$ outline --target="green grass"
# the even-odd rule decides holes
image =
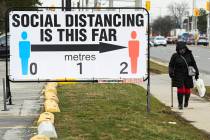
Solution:
[[[61,112],[55,114],[55,126],[58,134],[59,140],[209,140],[210,137],[204,133],[190,125],[184,120],[177,115],[170,111],[170,108],[166,107],[157,100],[153,98],[151,100],[151,107],[152,111],[149,115],[146,111],[146,91],[141,87],[131,84],[73,84],[71,85],[63,85],[58,88],[58,96],[60,100],[59,107],[60,105]],[[167,122],[175,122],[178,124],[170,124]]]
[[[210,86],[206,86],[206,95],[209,99],[210,97]]]
[[[210,86],[206,86],[206,93],[204,97],[205,98],[208,100],[210,100]],[[195,88],[197,87],[193,88],[192,93],[198,95],[199,95],[197,89]]]
[[[168,68],[165,66],[158,64],[154,62],[150,61],[150,71],[151,73],[160,74],[168,74]]]

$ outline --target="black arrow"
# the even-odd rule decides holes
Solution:
[[[109,52],[107,51],[112,51],[125,48],[127,47],[111,44],[101,42],[98,44],[58,44],[54,45],[53,43],[53,45],[49,44],[35,44],[31,45],[31,50],[32,52],[47,51],[99,51],[100,53]]]

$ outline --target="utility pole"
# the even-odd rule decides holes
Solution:
[[[192,18],[193,22],[192,26],[193,24],[193,29],[192,27],[193,30],[195,42],[196,47],[197,45],[197,43],[199,35],[197,28],[197,16],[199,16],[199,11],[197,7],[196,9],[196,0],[193,0],[193,17]]]
[[[109,0],[109,7],[113,7],[113,0]]]
[[[94,0],[94,7],[96,7],[98,3],[98,0]]]
[[[64,0],[61,0],[61,3],[62,11],[64,11],[64,6],[65,8],[64,4]]]
[[[80,1],[78,1],[77,4],[77,8],[80,8]],[[79,10],[80,12],[80,9]]]
[[[90,6],[89,5],[89,0],[86,0],[86,7]]]
[[[82,8],[85,8],[84,7],[84,0],[82,0]],[[84,9],[81,10],[83,11]]]
[[[66,0],[65,4],[66,2],[65,10],[67,11],[71,11],[71,0]]]
[[[193,32],[196,32],[197,30],[197,18],[194,14],[194,11],[196,7],[196,0],[193,0],[193,5],[192,14],[193,12],[192,21],[192,28]]]
[[[142,0],[135,0],[135,7],[142,7]]]
[[[208,12],[207,23],[207,35],[209,43],[210,41],[210,0],[207,0],[207,7],[206,7]]]

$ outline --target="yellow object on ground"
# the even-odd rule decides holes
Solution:
[[[53,124],[49,121],[44,121],[40,123],[38,127],[38,134],[48,136],[46,137],[53,138],[57,138],[57,133]]]
[[[44,96],[55,95],[57,96],[57,92],[47,91],[44,93]]]
[[[58,83],[56,82],[51,82],[47,83],[47,86],[54,87],[56,88],[58,85]]]
[[[50,121],[53,125],[54,123],[54,114],[53,114],[49,112],[45,112],[41,114],[40,114],[37,124],[39,125],[41,122],[46,121]]]
[[[42,135],[35,135],[37,136],[33,136],[30,140],[49,140],[51,139],[46,136]]]
[[[53,94],[49,94],[49,92],[45,94],[45,99],[48,100],[53,100],[57,102],[55,103],[59,103],[59,99],[58,99],[57,95]]]
[[[69,84],[75,84],[79,82],[58,82],[58,84],[62,85]],[[61,79],[63,78],[57,80],[62,81],[73,81],[78,79],[72,78]]]
[[[52,100],[46,100],[44,104],[45,108],[45,111],[48,112],[60,112],[60,110],[58,104],[57,105],[56,101]]]
[[[49,87],[51,88],[46,87],[48,88],[45,88],[45,94],[48,92],[52,92],[57,95],[57,89],[55,88]]]

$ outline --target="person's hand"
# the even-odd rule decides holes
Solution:
[[[199,79],[199,75],[195,75],[195,80],[198,80]]]

